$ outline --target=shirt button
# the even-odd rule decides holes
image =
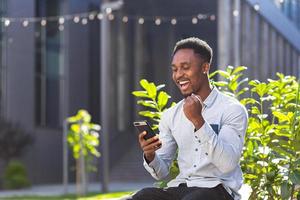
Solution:
[[[199,136],[195,136],[196,140],[198,137]]]
[[[195,165],[192,167],[196,168],[198,166]]]
[[[188,178],[191,178],[191,176],[188,176]]]
[[[205,154],[206,155],[208,155],[207,151]]]
[[[198,151],[198,148],[196,148],[195,151]]]
[[[201,143],[201,140],[198,140],[199,143]]]

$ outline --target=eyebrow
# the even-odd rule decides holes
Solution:
[[[181,62],[180,65],[189,65],[191,63],[188,61],[183,61],[185,62]],[[175,64],[171,64],[171,67],[176,67]]]

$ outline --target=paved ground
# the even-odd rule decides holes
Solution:
[[[21,196],[28,195],[49,196],[55,196],[64,194],[64,190],[63,185],[40,185],[38,186],[34,186],[30,188],[26,189],[18,190],[12,190],[0,191],[0,200],[4,197]],[[112,182],[109,186],[109,191],[113,192],[116,191],[133,191],[138,190],[145,187],[153,186],[153,182]],[[99,183],[91,183],[93,184],[89,184],[88,190],[91,192],[100,192],[101,190],[101,184]],[[240,191],[240,193],[243,197],[242,200],[247,200],[249,196],[250,191],[249,187],[244,185]],[[68,192],[71,193],[76,193],[76,188],[74,184],[70,184],[68,187]]]
[[[41,185],[37,186],[32,186],[31,188],[18,190],[10,190],[0,191],[0,199],[4,197],[19,196],[29,195],[48,196],[53,196],[60,195],[64,194],[64,189],[63,185]],[[127,183],[119,182],[114,182],[109,185],[109,191],[113,192],[116,191],[132,191],[140,189],[144,187],[151,186],[153,186],[153,182],[147,182],[131,183],[125,182]],[[89,184],[88,191],[93,192],[100,192],[101,190],[101,184],[99,183],[91,183],[93,184]],[[76,193],[76,189],[75,184],[70,184],[68,187],[68,192],[71,193]]]

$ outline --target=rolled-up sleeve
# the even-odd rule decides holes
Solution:
[[[156,151],[155,155],[154,160],[149,163],[148,164],[143,156],[144,162],[144,166],[147,171],[151,174],[154,179],[160,180],[168,176],[169,172],[170,165],[174,158],[176,153],[177,145],[175,140],[173,137],[169,127],[168,120],[169,115],[168,112],[164,112],[161,119],[159,126],[159,138],[162,143],[162,144],[161,148]]]

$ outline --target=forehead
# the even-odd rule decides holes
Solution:
[[[199,56],[195,54],[193,49],[181,49],[177,51],[174,55],[172,60],[172,64],[177,64],[185,62],[194,62],[199,60]]]

